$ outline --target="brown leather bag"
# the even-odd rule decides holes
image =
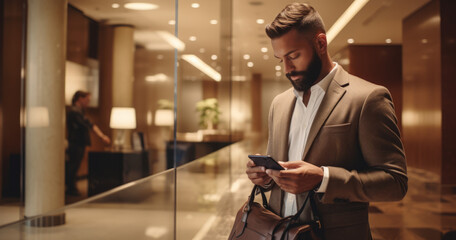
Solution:
[[[321,239],[320,237],[321,226],[313,199],[313,191],[310,191],[305,200],[302,206],[295,215],[283,218],[271,211],[268,205],[266,197],[262,189],[256,185],[255,185],[252,190],[250,197],[243,206],[239,209],[230,235],[228,240],[254,240],[258,239],[265,240],[295,240],[317,240]],[[311,222],[305,223],[299,223],[299,217],[310,198],[311,206],[314,218]],[[253,201],[258,190],[261,194],[263,202],[263,205]]]

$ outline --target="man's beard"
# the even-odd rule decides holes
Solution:
[[[311,88],[311,87],[315,82],[320,74],[322,66],[322,62],[320,58],[314,49],[312,59],[307,69],[308,70],[296,72],[298,71],[292,71],[286,74],[287,77],[290,81],[293,86],[297,91],[301,91],[305,92]],[[300,76],[300,78],[296,80],[292,80],[291,77],[293,76]]]

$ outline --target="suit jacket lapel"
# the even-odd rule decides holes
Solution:
[[[349,74],[339,66],[337,70],[336,74],[330,84],[324,97],[317,113],[312,124],[306,144],[302,159],[303,159],[304,161],[311,146],[322,126],[332,111],[339,101],[343,96],[346,91],[344,88],[348,83],[348,78]]]

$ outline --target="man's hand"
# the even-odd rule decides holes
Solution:
[[[299,194],[313,189],[319,184],[320,184],[323,178],[323,169],[312,164],[302,161],[295,161],[291,162],[278,162],[287,170],[277,170],[267,169],[266,172],[275,182],[281,189],[287,192],[295,194]]]
[[[270,177],[266,174],[266,170],[265,167],[261,166],[256,166],[254,162],[251,160],[250,159],[247,163],[247,168],[246,172],[248,177],[251,181],[253,183],[260,186],[264,186],[269,183],[271,182],[271,177]]]

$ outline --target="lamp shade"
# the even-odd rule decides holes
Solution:
[[[173,112],[172,110],[164,109],[157,109],[155,113],[155,125],[158,126],[173,126],[174,122],[174,117]]]
[[[135,110],[134,108],[122,107],[113,107],[111,112],[110,121],[110,127],[114,129],[135,129],[136,127],[136,117]]]

